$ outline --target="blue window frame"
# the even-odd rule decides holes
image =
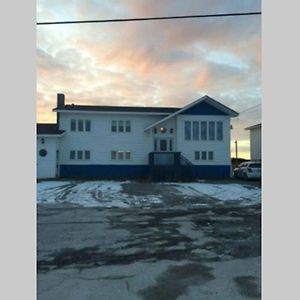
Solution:
[[[197,121],[193,121],[193,140],[199,140],[199,122]]]
[[[89,120],[85,120],[85,131],[89,131],[87,132],[91,131],[91,121]]]
[[[217,124],[217,140],[223,140],[223,122],[218,121]]]
[[[118,123],[118,131],[120,132],[124,132],[124,121],[123,120],[119,120]]]
[[[82,132],[83,130],[84,124],[83,120],[78,120],[78,131]]]
[[[185,140],[191,140],[191,122],[189,121],[185,121]]]
[[[207,140],[207,122],[205,121],[201,121],[201,140]]]
[[[71,132],[72,131],[76,131],[76,120],[72,119],[70,125]]]
[[[125,125],[125,131],[127,132],[131,132],[131,121],[130,120],[126,120]]]
[[[72,150],[70,152],[70,160],[75,160],[75,152],[76,151]]]
[[[113,132],[117,132],[117,121],[113,120],[111,124],[111,131]]]
[[[215,122],[211,121],[209,123],[209,140],[215,140]]]

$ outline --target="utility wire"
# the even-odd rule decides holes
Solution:
[[[246,112],[255,108],[261,106],[261,104],[257,104],[257,105],[250,107],[238,113],[240,114]]]
[[[223,17],[244,16],[251,15],[261,15],[261,12],[247,12],[243,13],[232,13],[214,14],[192,15],[188,15],[157,17],[152,17],[134,18],[114,19],[110,19],[88,20],[84,20],[78,21],[74,20],[70,21],[64,21],[44,22],[37,22],[36,25],[55,25],[72,24],[93,23],[101,23],[122,22],[143,21],[161,20],[176,19],[198,18],[202,18]]]

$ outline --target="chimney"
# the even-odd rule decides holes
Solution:
[[[58,94],[57,95],[57,108],[61,108],[64,107],[65,103],[65,95],[60,93]]]

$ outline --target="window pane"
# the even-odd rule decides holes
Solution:
[[[70,159],[73,160],[75,159],[75,151],[71,150],[70,153]]]
[[[217,122],[217,140],[223,140],[223,122]]]
[[[126,151],[125,154],[125,158],[126,160],[130,160],[131,158],[131,152],[130,151]]]
[[[112,160],[116,160],[117,152],[115,151],[111,151],[111,158]]]
[[[118,127],[118,131],[120,132],[124,132],[124,121],[119,121]]]
[[[83,131],[83,120],[78,120],[78,131]]]
[[[215,140],[215,122],[209,122],[209,140]]]
[[[193,123],[193,140],[199,140],[199,122],[195,121]]]
[[[209,151],[208,154],[208,158],[209,160],[213,160],[213,151]]]
[[[191,122],[189,121],[185,121],[185,140],[191,140]]]
[[[77,159],[82,160],[83,158],[83,151],[77,151]]]
[[[203,160],[207,160],[207,152],[206,151],[202,151],[201,154],[201,159]]]
[[[88,160],[90,159],[90,151],[85,151],[85,159]]]
[[[202,121],[201,124],[201,140],[207,140],[207,123],[206,121]]]
[[[76,131],[76,120],[71,120],[71,127],[70,125],[71,131]]]
[[[131,121],[126,121],[125,125],[126,123],[125,127],[126,125],[126,132],[131,132]]]
[[[167,140],[163,139],[162,139],[158,142],[160,142],[160,151],[167,151]]]
[[[194,156],[195,154],[195,160],[199,160],[200,158],[200,152],[199,151],[195,151]]]
[[[117,121],[113,120],[111,124],[111,130],[112,132],[116,132],[117,130]]]
[[[124,158],[124,152],[122,151],[118,151],[118,158],[119,160],[123,160]]]
[[[91,121],[89,120],[85,120],[85,131],[91,131]]]

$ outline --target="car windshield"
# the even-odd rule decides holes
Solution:
[[[256,168],[261,168],[261,164],[259,163],[252,163],[254,164],[249,164],[249,167]]]

